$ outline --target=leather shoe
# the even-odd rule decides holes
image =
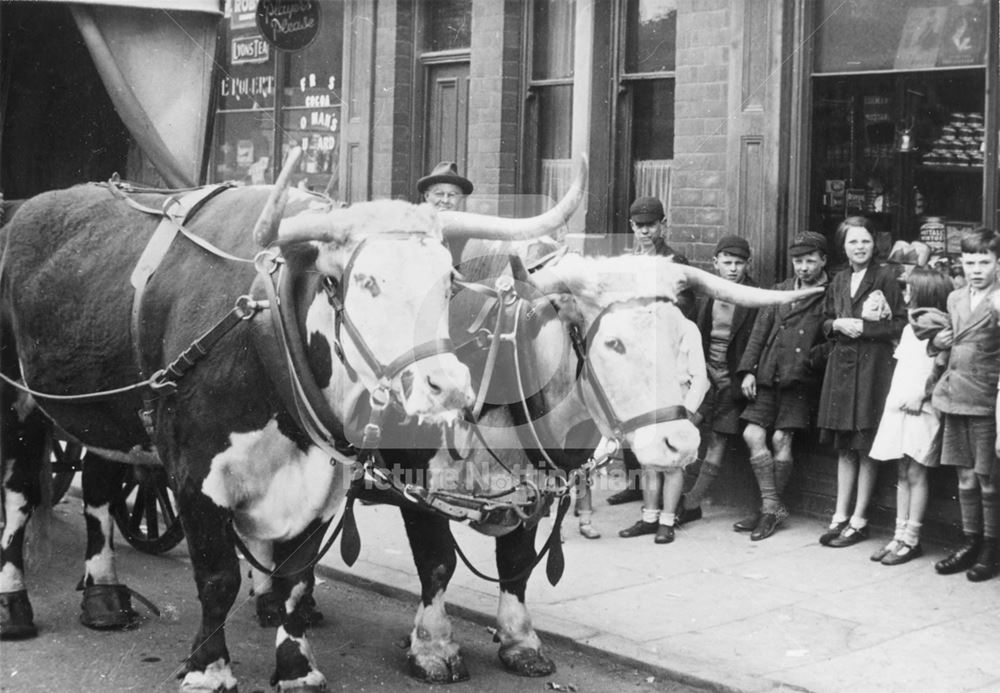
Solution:
[[[934,567],[937,572],[942,575],[948,575],[957,573],[971,568],[976,561],[982,542],[982,537],[979,535],[966,535],[966,542],[948,557],[937,562]]]
[[[923,555],[923,549],[919,543],[912,546],[904,542],[898,542],[898,546],[881,559],[881,564],[888,566],[900,565],[908,562]]]
[[[849,521],[845,519],[844,521],[831,525],[825,533],[820,536],[819,543],[825,546],[829,546],[832,540],[838,538],[843,530],[847,528]]]
[[[788,511],[783,507],[778,509],[775,513],[762,513],[759,522],[752,532],[750,537],[751,541],[759,541],[772,536],[777,529],[788,516]]]
[[[996,576],[1000,571],[1000,557],[997,550],[997,540],[992,538],[984,538],[976,562],[966,573],[968,580],[972,582],[979,582],[984,581]]]
[[[673,542],[675,538],[675,531],[674,526],[660,524],[656,531],[656,535],[654,539],[654,543],[659,544],[667,544]]]
[[[607,498],[607,503],[610,505],[615,505],[638,501],[642,500],[642,494],[641,490],[628,488],[613,494]]]
[[[600,538],[601,534],[594,528],[592,524],[588,522],[589,523],[583,523],[579,525],[579,533],[586,538],[591,539],[596,539]]]
[[[902,543],[898,540],[894,539],[882,547],[881,547],[871,554],[870,560],[874,562],[881,562],[889,555],[898,549]]]
[[[733,524],[733,529],[738,532],[752,532],[757,526],[761,519],[762,514],[758,511],[739,520]]]
[[[828,546],[836,548],[848,547],[856,544],[868,538],[869,532],[867,526],[859,528],[848,525],[840,534],[829,542]]]
[[[623,538],[629,538],[656,533],[660,524],[657,522],[647,522],[640,520],[631,526],[618,532],[618,535]]]
[[[675,511],[675,523],[677,527],[687,523],[702,519],[703,515],[702,510],[700,505],[690,509],[685,507],[685,498],[682,494]]]

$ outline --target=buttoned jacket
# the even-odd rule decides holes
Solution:
[[[940,411],[952,414],[974,416],[992,416],[995,410],[998,378],[1000,374],[1000,328],[992,308],[992,292],[982,298],[974,310],[971,306],[971,298],[969,286],[951,292],[948,299],[948,309],[953,335],[953,340],[945,370],[935,386],[932,397],[932,405]]]
[[[736,377],[742,356],[747,346],[758,309],[736,305],[733,312],[729,342],[726,353],[727,368],[732,379],[733,393],[737,400],[744,400],[741,387]],[[706,296],[699,296],[695,321],[701,334],[703,351],[707,362],[709,357],[714,299]],[[755,282],[748,276],[740,283],[747,286],[756,286]]]

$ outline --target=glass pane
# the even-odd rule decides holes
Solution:
[[[573,77],[573,68],[575,12],[575,0],[535,0],[533,8],[533,79],[551,79]]]
[[[674,81],[669,79],[654,80],[633,82],[632,160],[636,162],[643,160],[660,160],[673,159],[674,123]]]
[[[677,0],[628,0],[627,11],[625,70],[629,73],[671,71],[675,70]]]
[[[424,19],[424,51],[437,51],[455,49],[468,49],[471,44],[471,0],[432,0],[423,4],[426,13]]]
[[[985,64],[987,37],[987,0],[971,0],[961,3],[947,3],[942,0],[821,0],[816,17],[816,73],[874,70],[919,70],[939,67],[980,66]]]
[[[288,54],[287,67],[282,98],[281,142],[283,152],[298,143],[304,151],[300,172],[293,182],[300,185],[303,176],[307,187],[316,190],[325,190],[336,169],[339,158],[339,130],[343,52],[343,0],[326,0],[320,4],[320,32],[315,41],[303,50]]]
[[[222,61],[219,71],[220,86],[218,108],[222,110],[255,108],[272,109],[276,87],[274,77],[275,49],[262,38],[256,27],[255,12],[256,3],[240,2],[234,8],[231,3],[226,3],[226,15],[222,21]]]
[[[273,182],[271,178],[271,163],[274,127],[273,116],[270,111],[255,112],[219,113],[216,118],[213,154],[213,167],[210,173],[210,178],[215,181],[233,180],[247,184],[264,184]]]
[[[538,88],[537,93],[539,104],[539,154],[542,159],[569,158],[571,150],[572,118],[572,85],[561,85]]]

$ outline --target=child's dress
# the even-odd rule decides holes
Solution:
[[[897,361],[880,424],[870,452],[870,458],[878,460],[895,460],[905,455],[927,466],[938,466],[937,449],[934,443],[940,424],[940,414],[931,406],[927,391],[927,381],[934,367],[934,358],[927,354],[927,342],[917,338],[909,323],[904,329],[894,355]],[[901,406],[919,397],[924,397],[920,413],[915,415],[904,412]]]

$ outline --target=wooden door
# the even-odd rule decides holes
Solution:
[[[425,141],[422,171],[427,173],[440,161],[456,161],[460,173],[467,174],[468,169],[467,160],[469,63],[464,62],[428,64],[425,117]]]

